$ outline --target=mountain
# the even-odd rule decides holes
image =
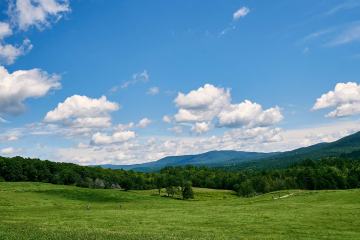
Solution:
[[[237,163],[238,162],[254,160],[260,159],[272,156],[278,153],[265,153],[253,152],[231,151],[212,151],[204,153],[195,155],[171,156],[165,157],[157,161],[147,163],[131,165],[100,165],[104,168],[118,169],[131,170],[148,172],[149,171],[154,171],[158,170],[167,166],[181,166],[190,165],[201,166],[220,167],[231,163],[235,158]]]
[[[345,156],[348,154],[359,151],[360,149],[360,131],[351,135],[342,138],[336,141],[328,143],[321,143],[310,146],[297,149],[281,153],[268,157],[261,159],[262,160],[257,159],[253,161],[239,162],[236,164],[236,168],[274,168],[285,167],[303,160],[308,159],[318,160],[318,159],[326,157],[334,157],[342,155]],[[236,159],[233,160],[236,162]]]
[[[198,166],[221,167],[232,169],[259,168],[261,169],[268,168],[274,168],[285,167],[306,159],[311,159],[316,160],[324,157],[339,156],[343,154],[348,154],[356,151],[360,151],[360,132],[350,135],[333,142],[327,143],[321,143],[310,146],[297,149],[291,151],[267,153],[235,151],[212,151],[196,155],[172,156],[166,157],[156,161],[147,163],[131,165],[101,165],[101,167],[106,168],[130,170],[141,171],[146,172],[159,170],[164,167],[169,166],[178,166],[193,165]]]

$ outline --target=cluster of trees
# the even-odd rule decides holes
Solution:
[[[177,171],[174,167],[175,171],[166,172],[166,173],[162,172],[158,173],[154,179],[154,183],[155,185],[158,190],[159,195],[161,195],[161,191],[165,188],[166,192],[169,197],[174,197],[174,195],[181,195],[183,199],[190,199],[194,198],[194,194],[192,190],[192,182],[188,180],[190,179],[190,178],[186,176],[179,171]],[[177,174],[180,173],[182,174]]]
[[[317,161],[307,160],[287,168],[278,169],[256,170],[252,169],[231,171],[217,168],[197,167],[192,166],[180,167],[167,167],[156,173],[143,173],[131,171],[104,169],[97,167],[87,167],[69,163],[58,163],[33,159],[25,159],[20,157],[8,158],[0,157],[0,180],[11,181],[36,181],[56,184],[75,185],[80,187],[97,188],[120,188],[125,190],[134,189],[158,189],[160,195],[163,188],[169,197],[180,196],[184,199],[193,198],[192,186],[219,189],[232,189],[242,196],[251,196],[278,190],[291,189],[344,189],[360,187],[360,161],[357,153],[350,156],[343,156],[335,158],[328,158]]]
[[[181,179],[171,176],[164,177],[160,174],[156,173],[143,173],[131,171],[106,169],[99,167],[93,167],[81,166],[70,163],[58,163],[45,160],[33,159],[18,157],[8,158],[0,157],[0,181],[24,181],[41,182],[57,184],[72,185],[88,188],[116,188],[126,190],[132,189],[137,190],[154,189],[160,186],[166,189],[167,194],[172,197],[180,195],[184,199],[193,198],[193,195],[191,183],[185,179]]]
[[[153,182],[154,174],[145,174],[131,171],[103,169],[99,167],[89,167],[68,163],[58,163],[45,160],[33,159],[18,157],[8,158],[0,157],[0,180],[11,181],[24,181],[41,182],[57,184],[72,185],[89,188],[121,188],[125,190],[136,189],[142,190],[154,188]]]
[[[222,169],[209,168],[205,167],[170,167],[162,169],[160,173],[167,175],[177,176],[182,175],[192,182],[193,186],[220,189],[230,189],[235,191],[242,196],[251,196],[278,190],[293,189],[322,190],[320,189],[339,189],[360,188],[360,161],[355,158],[350,159],[348,158],[339,157],[337,158],[328,158],[316,161],[306,160],[302,162],[286,168],[261,170],[253,170],[249,169],[245,170],[230,171],[226,171]]]

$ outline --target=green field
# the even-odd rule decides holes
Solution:
[[[360,190],[318,191],[300,191],[278,192],[250,198],[239,198],[229,191],[202,189],[195,189],[195,200],[186,201],[157,196],[155,191],[131,191],[82,189],[76,187],[36,183],[0,183],[0,239],[182,239],[360,239]],[[293,195],[279,199],[272,199],[289,194]]]

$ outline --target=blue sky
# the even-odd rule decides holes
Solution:
[[[0,2],[0,118],[0,153],[5,156],[19,155],[86,164],[108,163],[123,164],[151,161],[169,155],[189,154],[224,149],[255,151],[273,151],[286,150],[324,141],[332,141],[359,130],[360,96],[359,74],[360,54],[360,2],[355,0],[293,1],[221,0],[207,1],[175,1],[55,0],[10,0]]]

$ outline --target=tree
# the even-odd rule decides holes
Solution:
[[[255,195],[255,191],[252,183],[250,180],[247,180],[241,183],[239,188],[238,190],[238,194],[241,196],[250,197],[254,195]]]
[[[188,183],[185,183],[183,188],[182,191],[182,195],[183,199],[192,199],[194,198],[194,194],[192,188],[192,186],[190,182],[186,182]]]
[[[161,190],[165,185],[165,178],[163,174],[158,174],[160,175],[156,175],[155,180],[155,184],[158,190],[159,195],[161,195]]]
[[[173,197],[176,192],[176,191],[175,187],[171,186],[167,186],[166,188],[166,192],[169,198],[170,196]]]
[[[132,189],[133,185],[132,179],[128,178],[130,177],[125,177],[127,178],[124,178],[120,185],[125,191],[127,191],[131,189]]]

